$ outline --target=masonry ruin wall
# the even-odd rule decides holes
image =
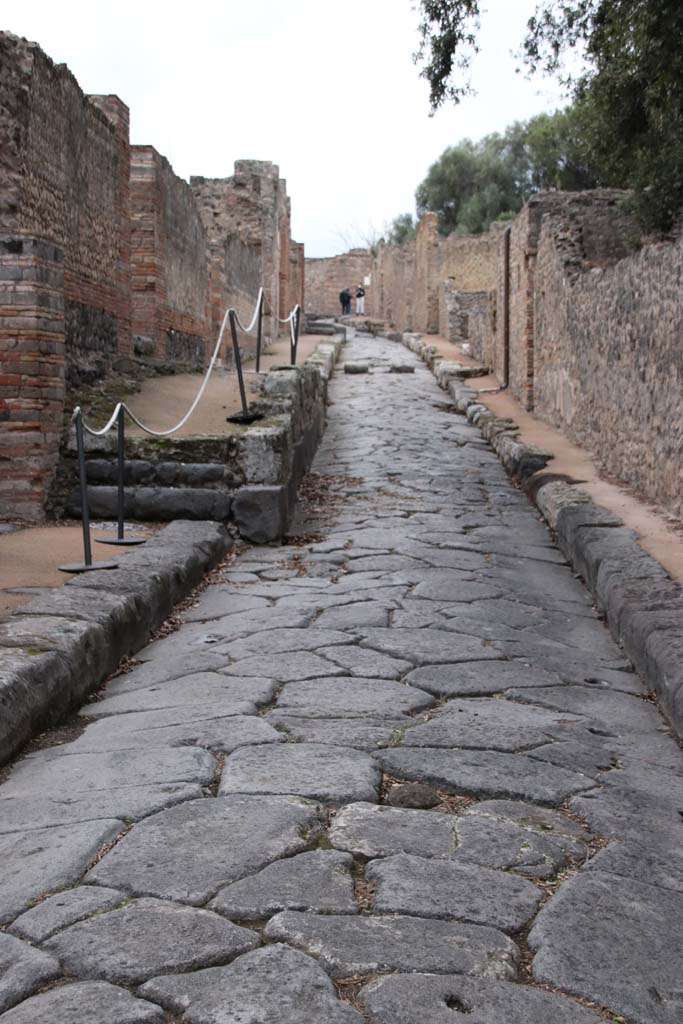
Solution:
[[[123,367],[130,374],[203,367],[212,348],[227,304],[235,304],[243,320],[250,319],[260,285],[265,287],[268,311],[264,327],[265,340],[278,336],[278,319],[303,297],[303,247],[290,238],[291,204],[275,163],[238,160],[232,178],[195,180],[188,186],[152,146],[129,146],[129,108],[115,96],[85,96],[67,67],[54,64],[38,45],[4,32],[0,34],[0,285],[0,516],[31,519],[40,517],[58,462],[65,404],[75,402],[80,387],[106,379],[112,371]]]

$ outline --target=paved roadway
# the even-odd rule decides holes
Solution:
[[[450,411],[428,371],[397,345],[360,336],[345,349],[346,359],[370,359],[372,373],[336,376],[327,432],[314,468],[321,477],[310,495],[306,543],[245,551],[224,582],[204,590],[178,631],[143,650],[136,668],[111,682],[102,700],[85,707],[85,730],[69,743],[31,754],[17,765],[0,790],[0,1024],[310,1024],[598,1024],[674,1024],[683,1020],[683,757],[525,496],[515,490],[476,430]],[[414,367],[414,373],[388,372],[391,362]]]

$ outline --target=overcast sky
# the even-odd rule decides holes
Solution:
[[[429,118],[428,88],[411,59],[417,44],[418,15],[412,0],[143,0],[32,0],[23,4],[1,0],[2,27],[38,42],[54,61],[67,63],[86,93],[115,93],[131,108],[131,142],[154,145],[181,175],[230,176],[236,158],[268,159],[278,164],[291,196],[293,234],[311,256],[330,256],[377,234],[396,214],[414,210],[414,190],[443,149],[465,137],[476,139],[507,124],[562,105],[559,88],[545,80],[528,81],[515,73],[516,62],[509,52],[517,48],[537,0],[488,0],[482,22],[481,47],[472,76],[478,94]]]

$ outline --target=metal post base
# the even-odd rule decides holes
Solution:
[[[95,538],[96,543],[100,543],[120,546],[144,544],[148,538],[131,535],[123,538],[115,537],[109,537]]]
[[[115,569],[119,568],[118,563],[110,561],[108,562],[100,562],[88,564],[84,563],[74,563],[66,565],[58,566],[59,571],[67,573],[80,573],[103,569]]]

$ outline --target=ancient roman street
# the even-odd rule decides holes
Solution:
[[[572,571],[527,495],[513,485],[491,448],[412,353],[392,341],[352,332],[329,388],[328,423],[286,544],[241,547],[181,612],[179,627],[142,649],[50,747],[36,747],[6,770],[0,790],[0,1019],[3,1024],[247,1024],[457,1024],[675,1024],[683,1019],[680,950],[683,946],[683,756],[656,704],[596,613],[587,587]]]

